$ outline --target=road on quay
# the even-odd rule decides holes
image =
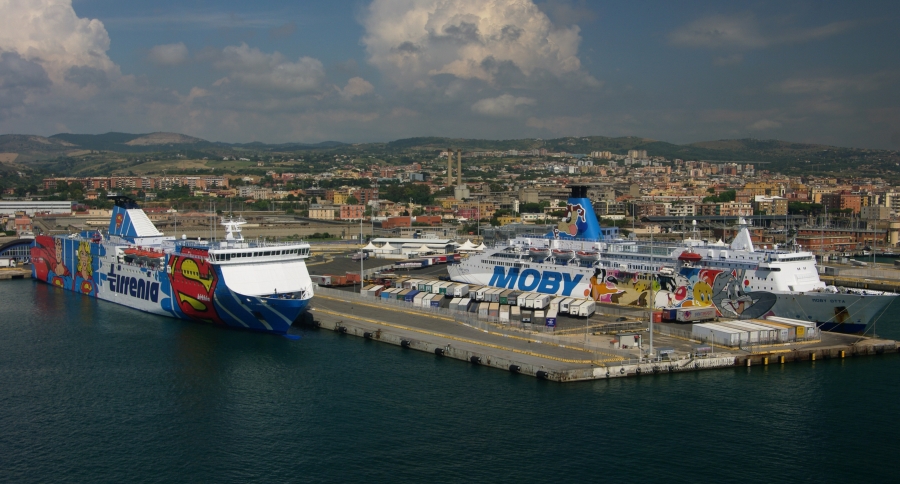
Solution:
[[[395,307],[359,301],[350,301],[329,295],[317,294],[311,303],[314,318],[321,321],[335,322],[342,319],[373,324],[384,323],[382,330],[390,332],[403,331],[419,335],[415,339],[426,341],[436,338],[452,341],[453,346],[464,344],[472,346],[473,350],[488,353],[504,351],[518,356],[496,355],[519,360],[525,357],[537,358],[543,361],[538,363],[554,369],[562,370],[577,368],[589,368],[595,355],[577,348],[537,342],[526,335],[507,335],[497,332],[488,332],[465,325],[443,315],[436,315],[410,308]]]

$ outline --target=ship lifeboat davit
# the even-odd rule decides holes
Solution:
[[[552,252],[553,256],[558,259],[570,259],[574,258],[575,254],[574,250],[568,249],[553,249]]]
[[[600,259],[600,253],[597,251],[578,251],[575,253],[575,257],[580,260],[589,261],[596,261]]]
[[[528,251],[529,255],[530,255],[536,258],[546,258],[550,253],[549,248],[543,247],[530,247]]]
[[[691,263],[696,263],[702,260],[702,256],[701,255],[691,251],[684,251],[680,256],[679,254],[678,260]]]

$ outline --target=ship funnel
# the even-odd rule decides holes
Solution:
[[[590,200],[587,195],[588,185],[569,185],[572,191],[567,203],[566,210],[567,214],[548,236],[558,239],[581,239],[597,241],[603,239],[602,232]]]

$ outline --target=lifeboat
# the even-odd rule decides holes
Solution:
[[[578,251],[575,253],[575,257],[580,260],[591,261],[596,261],[600,259],[600,253],[597,251]]]
[[[680,256],[679,254],[678,260],[691,263],[696,263],[702,260],[702,256],[700,254],[690,251],[684,251]]]
[[[538,258],[546,258],[550,254],[550,250],[545,247],[530,247],[528,251],[529,255]]]
[[[552,252],[553,256],[558,259],[572,259],[575,255],[574,251],[570,249],[553,249]]]

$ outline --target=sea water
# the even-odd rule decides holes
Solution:
[[[900,360],[897,354],[579,383],[559,384],[324,331],[295,329],[301,340],[236,331],[146,314],[32,281],[0,282],[0,480],[14,482],[603,482],[883,481],[894,477],[897,451]],[[900,318],[879,322],[878,332],[900,338]]]

